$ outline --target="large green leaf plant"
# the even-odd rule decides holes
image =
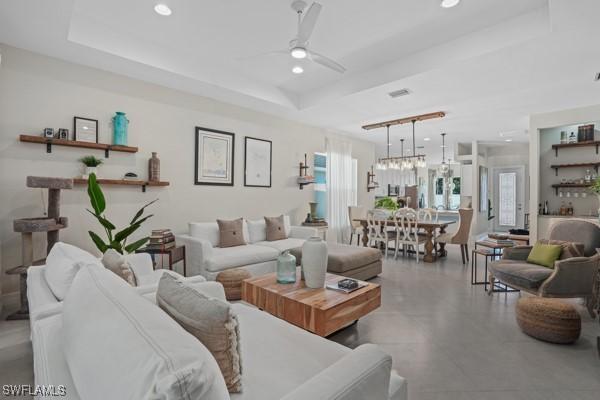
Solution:
[[[121,254],[134,252],[145,244],[150,238],[145,237],[127,245],[128,238],[147,220],[153,216],[152,214],[145,216],[143,215],[146,208],[158,200],[156,199],[143,206],[134,216],[127,227],[113,234],[116,229],[115,225],[107,219],[104,213],[106,208],[106,201],[103,193],[94,173],[91,173],[88,179],[88,187],[87,191],[93,211],[88,209],[86,210],[97,219],[104,229],[106,234],[106,242],[99,235],[92,231],[88,232],[92,240],[98,249],[103,253],[112,248]]]

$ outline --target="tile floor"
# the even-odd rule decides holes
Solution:
[[[382,285],[382,307],[345,330],[337,333],[331,339],[351,347],[368,342],[377,343],[392,355],[395,369],[408,380],[409,400],[600,400],[600,362],[595,345],[596,337],[600,332],[598,321],[593,321],[576,301],[583,317],[583,335],[575,345],[563,346],[543,343],[521,333],[515,321],[514,306],[520,294],[496,294],[490,298],[484,293],[483,286],[470,286],[470,269],[460,263],[460,253],[452,249],[448,258],[436,264],[416,263],[413,258],[393,260],[391,255],[384,264],[384,273],[374,280]],[[33,383],[32,354],[27,320],[9,322],[2,320],[0,324],[0,383]],[[17,307],[9,306],[5,313]]]
[[[394,260],[390,255],[384,265],[384,273],[373,281],[382,284],[382,307],[362,319],[355,325],[333,335],[331,339],[351,347],[369,342],[379,344],[392,355],[394,368],[408,380],[409,400],[496,400],[567,400],[600,399],[600,361],[596,348],[596,336],[600,334],[600,327],[576,300],[570,302],[578,307],[583,319],[583,335],[575,345],[554,345],[538,341],[522,333],[515,320],[515,305],[520,293],[499,294],[489,297],[482,286],[471,286],[470,281],[470,267],[461,265],[459,251],[452,251],[447,259],[435,264],[415,263],[414,258]]]

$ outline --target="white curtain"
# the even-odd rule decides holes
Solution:
[[[329,228],[328,231],[328,240],[338,243],[346,243],[349,235],[350,227],[348,212],[348,207],[355,202],[354,197],[353,166],[351,154],[352,148],[351,143],[337,138],[326,137],[327,163],[327,211]]]

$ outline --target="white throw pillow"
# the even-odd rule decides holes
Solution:
[[[259,220],[247,220],[247,224],[249,231],[249,239],[250,237],[249,243],[255,243],[263,241],[266,241],[266,224],[264,219]]]
[[[216,361],[204,346],[165,313],[140,295],[123,280],[104,268],[85,268],[77,274],[63,308],[63,352],[78,393],[82,399],[160,399],[167,400],[192,399],[215,400],[229,399],[226,386]]]
[[[75,246],[60,242],[57,242],[52,248],[46,259],[45,278],[49,287],[56,298],[60,301],[64,300],[75,277],[81,266],[91,264],[102,265],[99,259],[87,252]]]

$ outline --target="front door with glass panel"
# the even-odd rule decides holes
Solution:
[[[493,183],[494,199],[492,215],[495,215],[494,222],[494,230],[499,231],[506,231],[524,227],[524,205],[525,199],[524,176],[525,166],[516,166],[514,167],[501,167],[493,168]]]

